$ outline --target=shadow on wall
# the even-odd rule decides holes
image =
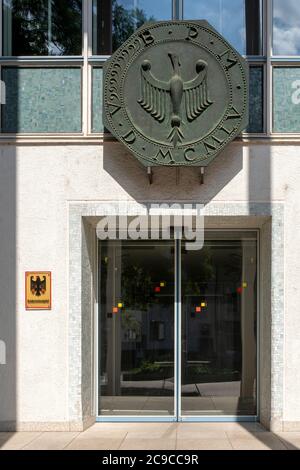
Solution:
[[[248,216],[258,216],[257,204],[263,204],[269,220],[261,230],[261,238],[265,240],[264,244],[261,248],[260,271],[260,283],[258,291],[260,309],[258,316],[260,323],[260,344],[268,345],[260,349],[259,358],[260,370],[258,395],[260,399],[258,414],[263,425],[269,429],[271,418],[282,421],[282,403],[277,402],[274,407],[271,402],[272,377],[271,368],[271,333],[273,311],[271,293],[271,277],[279,274],[271,271],[277,268],[272,265],[271,258],[273,243],[274,229],[271,215],[272,211],[271,152],[271,145],[232,142],[206,169],[204,183],[200,186],[200,168],[181,168],[179,180],[176,176],[176,168],[159,167],[153,169],[153,185],[149,184],[146,169],[117,142],[104,141],[103,160],[104,170],[118,183],[124,192],[123,198],[130,197],[139,202],[150,201],[190,201],[195,203],[206,204],[212,201],[244,203],[248,204]],[[280,376],[273,380],[281,381]],[[283,383],[278,386],[282,390]]]
[[[275,190],[280,191],[278,183],[274,187],[275,179],[271,177],[274,173],[272,166],[272,146],[268,143],[264,145],[254,145],[248,147],[248,197],[249,211],[250,215],[256,215],[256,203],[264,203],[269,215],[269,221],[261,228],[260,239],[260,251],[259,255],[260,261],[260,280],[258,288],[259,308],[258,315],[260,328],[259,371],[259,418],[262,424],[269,429],[284,421],[283,408],[284,383],[283,338],[282,334],[284,317],[284,259],[280,259],[274,254],[278,252],[283,253],[284,234],[284,214],[280,211],[280,218],[274,216],[277,210]],[[277,435],[288,450],[296,450],[298,448],[281,435]],[[263,436],[258,436],[261,440],[263,442]],[[272,365],[277,365],[273,369]]]
[[[272,314],[271,284],[272,262],[272,218],[270,217],[269,222],[262,227],[260,235],[259,270],[259,283],[257,291],[259,309],[257,313],[259,324],[260,341],[259,356],[258,381],[259,417],[262,424],[269,429],[271,424],[272,413],[271,404],[271,336]],[[255,145],[248,148],[248,196],[249,214],[256,216],[256,211],[255,202],[264,202],[268,208],[268,213],[272,214],[271,199],[271,145]]]
[[[0,145],[0,262],[1,269],[0,282],[0,337],[2,354],[0,358],[0,431],[11,431],[15,430],[17,415],[16,376],[17,359],[16,352],[17,348],[16,327],[16,150],[14,146],[6,145]],[[0,449],[5,439],[5,435],[0,436]]]
[[[131,156],[122,144],[111,140],[104,141],[103,148],[103,165],[104,169],[123,189],[125,193],[138,202],[149,201],[180,201],[190,200],[196,202],[205,204],[212,200],[238,176],[242,172],[243,166],[243,151],[242,146],[233,143],[217,158],[205,169],[204,184],[200,185],[200,167],[180,168],[178,172],[176,168],[164,167],[153,167],[153,181],[150,186],[147,174],[147,168],[142,166],[135,157]]]

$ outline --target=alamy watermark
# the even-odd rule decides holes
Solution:
[[[198,250],[202,249],[204,242],[204,206],[200,204],[152,204],[133,208],[131,203],[121,202],[112,205],[108,204],[105,210],[106,215],[101,218],[97,225],[96,231],[97,237],[101,240],[161,240],[180,239],[185,241],[185,248],[188,250]]]

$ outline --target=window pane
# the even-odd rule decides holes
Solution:
[[[82,55],[82,0],[3,0],[3,55],[9,56],[56,55]]]
[[[263,67],[258,66],[256,67],[250,67],[249,74],[250,75],[249,80],[249,124],[246,132],[255,133],[262,133],[264,129],[263,120]]]
[[[254,55],[261,55],[261,13],[260,0],[202,0],[198,1],[192,0],[184,0],[184,19],[205,19],[223,35],[241,54]]]
[[[283,67],[273,68],[273,132],[300,132],[300,68],[296,67],[285,68]]]
[[[102,113],[103,107],[103,72],[102,68],[95,67],[93,70],[93,74],[92,97],[93,97],[92,104],[92,132],[104,132],[103,119]]]
[[[300,55],[300,28],[299,30],[300,15],[299,0],[273,0],[273,55]]]
[[[101,0],[93,0],[93,26],[94,30],[93,37],[93,54],[110,54],[118,48],[138,28],[148,21],[161,20],[171,20],[172,12],[171,0],[109,0],[105,1]]]
[[[17,132],[30,133],[51,132],[55,133],[66,132],[81,132],[81,68],[26,68],[6,67],[2,69],[2,79],[6,86],[6,104],[2,106],[2,132]]]

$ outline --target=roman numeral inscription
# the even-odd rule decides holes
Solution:
[[[171,167],[190,166],[206,166],[237,136],[246,128],[248,121],[248,66],[240,54],[213,28],[205,20],[151,21],[135,31],[103,66],[104,98],[103,102],[105,127],[145,166],[167,166]]]
[[[174,163],[174,161],[172,153],[169,149],[165,151],[161,149],[159,149],[159,150],[155,156],[154,159],[156,161],[167,163]],[[167,160],[168,159],[170,160]]]
[[[130,131],[127,133],[123,136],[122,136],[124,141],[128,144],[133,144],[135,142],[136,138],[136,136],[134,132],[132,131]]]
[[[237,119],[241,118],[241,114],[238,112],[234,106],[233,106],[229,109],[229,113],[227,117],[227,120],[232,119]]]
[[[209,140],[204,140],[203,143],[207,155],[216,151],[218,147],[222,145],[225,142],[226,138],[236,131],[236,126],[229,128],[229,123],[236,119],[240,119],[241,115],[233,105],[229,110],[225,123],[215,131],[215,135],[212,135]],[[220,136],[220,132],[224,132],[225,136]],[[227,120],[228,124],[226,125]],[[218,131],[218,135],[216,135],[217,133]]]
[[[233,131],[232,129],[230,130],[223,125],[223,126],[219,128],[222,132],[223,131],[228,135],[230,135]]]
[[[237,60],[233,55],[230,49],[226,49],[222,54],[219,55],[220,60],[225,58],[225,66],[226,70],[230,70],[229,69],[237,64]]]
[[[184,155],[186,161],[190,161],[190,162],[194,161],[196,157],[195,153],[195,149],[193,148],[189,148],[185,150]]]
[[[205,148],[206,152],[206,154],[209,154],[217,150],[217,148],[223,144],[225,140],[225,138],[222,139],[222,140],[218,137],[214,135],[213,134],[210,141],[207,140],[202,142]]]
[[[203,144],[205,148],[206,152],[206,154],[209,154],[215,151],[217,147],[216,146],[216,145],[207,141],[204,141]]]
[[[111,102],[106,103],[108,104],[111,116],[112,115],[113,115],[121,109],[121,105],[116,104]]]

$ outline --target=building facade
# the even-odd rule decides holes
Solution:
[[[177,421],[258,421],[274,431],[300,430],[300,338],[298,249],[300,218],[299,196],[300,70],[299,28],[300,10],[297,0],[75,0],[30,2],[3,0],[0,4],[2,30],[0,48],[1,96],[0,147],[0,281],[0,374],[1,378],[0,427],[4,430],[80,430],[99,421]],[[133,32],[147,21],[206,19],[249,63],[249,125],[205,170],[204,176],[199,167],[175,168],[160,166],[149,171],[103,128],[103,67],[107,59]],[[170,239],[100,240],[96,229],[104,216],[121,215],[125,207],[130,218],[140,214],[149,219],[151,204],[203,206],[204,226],[204,247],[199,251],[187,251],[185,242],[171,235]],[[35,273],[51,273],[51,305],[34,309],[28,304],[27,279],[32,296],[39,296],[43,287]]]

